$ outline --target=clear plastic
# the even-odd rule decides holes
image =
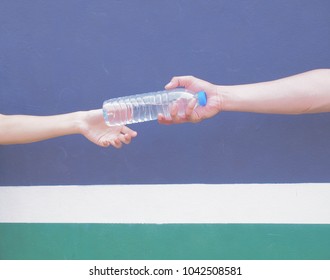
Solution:
[[[160,113],[166,117],[170,117],[170,110],[174,103],[178,105],[178,115],[184,116],[187,104],[193,99],[197,99],[196,106],[204,105],[200,98],[202,93],[202,96],[205,100],[206,96],[204,92],[196,93],[194,93],[183,88],[172,89],[174,90],[153,92],[122,97],[107,100],[103,104],[103,113],[105,121],[108,126],[116,126],[142,122],[156,120]]]

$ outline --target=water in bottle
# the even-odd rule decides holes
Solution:
[[[184,116],[186,107],[194,98],[197,101],[195,106],[206,106],[206,93],[202,91],[197,93],[192,92],[183,88],[175,88],[177,89],[140,94],[129,96],[110,99],[103,103],[103,113],[106,124],[110,126],[116,126],[142,122],[156,120],[160,113],[166,117],[170,117],[171,108],[175,103],[178,107],[178,116]]]

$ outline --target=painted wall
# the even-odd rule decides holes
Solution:
[[[7,114],[49,115],[101,107],[104,99],[162,89],[173,75],[193,75],[218,84],[230,84],[249,83],[274,79],[317,68],[330,68],[330,2],[325,0],[311,1],[305,0],[251,1],[184,1],[180,0],[162,1],[19,1],[1,0],[0,5],[0,113]],[[99,148],[80,136],[70,136],[33,144],[0,147],[0,185],[89,184],[209,183],[330,182],[330,115],[286,116],[233,113],[223,113],[198,125],[188,124],[173,126],[161,126],[154,122],[132,125],[140,134],[130,145],[120,150]]]

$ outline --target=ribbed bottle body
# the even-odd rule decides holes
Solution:
[[[177,104],[179,110],[178,115],[184,115],[186,106],[195,96],[192,92],[184,89],[174,89],[176,90],[154,92],[121,97],[108,100],[103,103],[103,111],[105,122],[110,126],[116,126],[135,123],[156,120],[159,114],[169,118],[171,107],[174,103]]]

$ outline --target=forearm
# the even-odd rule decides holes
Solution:
[[[8,116],[0,115],[0,144],[19,144],[28,143],[45,140],[51,138],[67,135],[80,133],[79,128],[82,112],[76,112],[67,114],[51,116],[35,116],[13,115]]]
[[[219,86],[218,90],[222,105],[222,111],[236,111],[262,113],[285,114],[294,114],[313,113],[330,112],[330,69],[321,69],[307,72],[297,75],[273,81],[253,84],[232,86]]]

